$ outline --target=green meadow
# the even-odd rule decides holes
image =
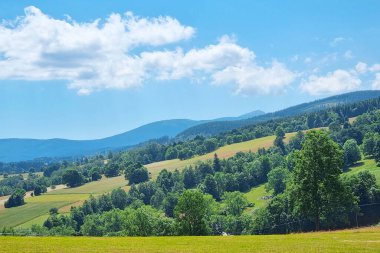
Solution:
[[[229,236],[220,236],[190,237],[186,236],[176,237],[65,237],[0,237],[0,251],[5,253],[10,252],[41,253],[56,252],[65,253],[88,252],[108,252],[112,253],[121,252],[184,252],[188,253],[193,252],[244,252],[301,253],[358,252],[362,253],[369,252],[380,252],[380,227],[370,227],[366,228],[330,232],[326,232],[280,235]]]
[[[100,181],[96,181],[74,188],[68,188],[56,190],[39,196],[25,198],[26,205],[7,209],[3,208],[0,209],[0,227],[12,227],[16,226],[25,227],[35,224],[42,224],[51,208],[58,208],[61,213],[69,212],[71,206],[81,204],[84,200],[88,199],[90,195],[97,195],[111,191],[113,189],[121,187],[127,188],[127,183],[123,175],[118,177],[110,178],[104,178]]]

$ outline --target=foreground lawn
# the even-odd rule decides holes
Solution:
[[[282,235],[246,236],[230,236],[224,237],[220,236],[208,237],[105,237],[98,238],[92,237],[0,237],[0,251],[3,252],[67,252],[71,253],[78,252],[187,252],[286,252],[296,253],[299,252],[303,253],[308,252],[380,252],[380,227],[373,227],[361,229],[330,232],[313,233]]]

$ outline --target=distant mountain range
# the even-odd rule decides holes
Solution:
[[[290,107],[286,109],[271,113],[265,113],[258,110],[236,117],[227,117],[210,120],[199,120],[177,119],[159,121],[144,125],[135,129],[116,135],[102,139],[92,140],[78,140],[56,139],[38,140],[40,139],[20,139],[16,138],[0,139],[0,161],[4,162],[21,161],[44,157],[49,158],[61,158],[77,157],[115,150],[126,149],[151,140],[158,139],[165,136],[180,139],[186,139],[198,135],[212,135],[264,121],[320,110],[340,104],[351,103],[378,97],[380,96],[380,91],[359,91],[330,97],[323,99]]]
[[[159,121],[147,124],[132,130],[106,138],[94,140],[78,140],[56,139],[38,140],[40,139],[22,139],[16,138],[0,139],[0,161],[5,162],[28,160],[43,157],[78,157],[78,156],[94,154],[111,150],[121,149],[130,147],[153,139],[157,139],[165,136],[170,137],[174,137],[179,133],[190,127],[209,122],[226,121],[233,121],[245,119],[265,114],[264,112],[258,110],[236,117],[227,117],[210,120],[199,120],[177,119]]]

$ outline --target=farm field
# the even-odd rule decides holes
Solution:
[[[61,189],[54,191],[35,197],[30,197],[25,199],[26,204],[25,205],[8,209],[0,208],[0,227],[18,226],[25,227],[34,224],[41,224],[51,208],[58,208],[61,213],[69,212],[71,206],[81,204],[86,199],[88,199],[91,194],[95,196],[112,190],[119,187],[126,188],[127,182],[122,175],[118,177],[110,178],[103,178],[102,180],[89,183],[79,187]]]
[[[380,252],[380,227],[369,227],[357,229],[328,232],[306,233],[300,234],[278,235],[231,236],[179,237],[33,237],[33,244],[30,237],[0,237],[1,252],[23,252],[28,253],[39,252],[37,253],[50,252],[72,253],[79,252],[192,252],[286,252],[297,253],[312,252]]]
[[[268,148],[272,146],[275,139],[274,135],[243,142],[224,146],[214,151],[204,155],[185,160],[181,160],[177,159],[163,161],[150,164],[146,165],[146,166],[152,174],[152,177],[156,177],[162,169],[172,170],[179,169],[186,167],[186,166],[194,164],[198,161],[206,161],[213,158],[215,153],[222,159],[231,157],[238,152],[246,152],[250,151],[255,152],[260,148]],[[295,132],[293,133],[288,133],[286,134],[284,142],[288,142],[290,138],[296,134]]]

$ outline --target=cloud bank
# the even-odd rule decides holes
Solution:
[[[181,24],[177,19],[170,17],[139,17],[130,12],[123,14],[112,14],[105,20],[96,20],[92,22],[80,23],[69,18],[63,19],[55,19],[45,14],[37,8],[32,6],[25,8],[25,15],[10,21],[4,21],[0,26],[0,79],[33,80],[67,80],[69,88],[77,90],[79,94],[86,94],[105,89],[124,89],[141,86],[148,81],[173,80],[185,79],[205,80],[218,85],[225,84],[233,84],[237,93],[254,93],[265,94],[282,91],[294,81],[297,74],[288,69],[284,64],[276,61],[267,66],[261,66],[256,63],[254,52],[237,44],[234,40],[227,36],[223,36],[217,43],[208,45],[202,48],[196,48],[185,51],[180,44],[195,37],[195,28]]]

